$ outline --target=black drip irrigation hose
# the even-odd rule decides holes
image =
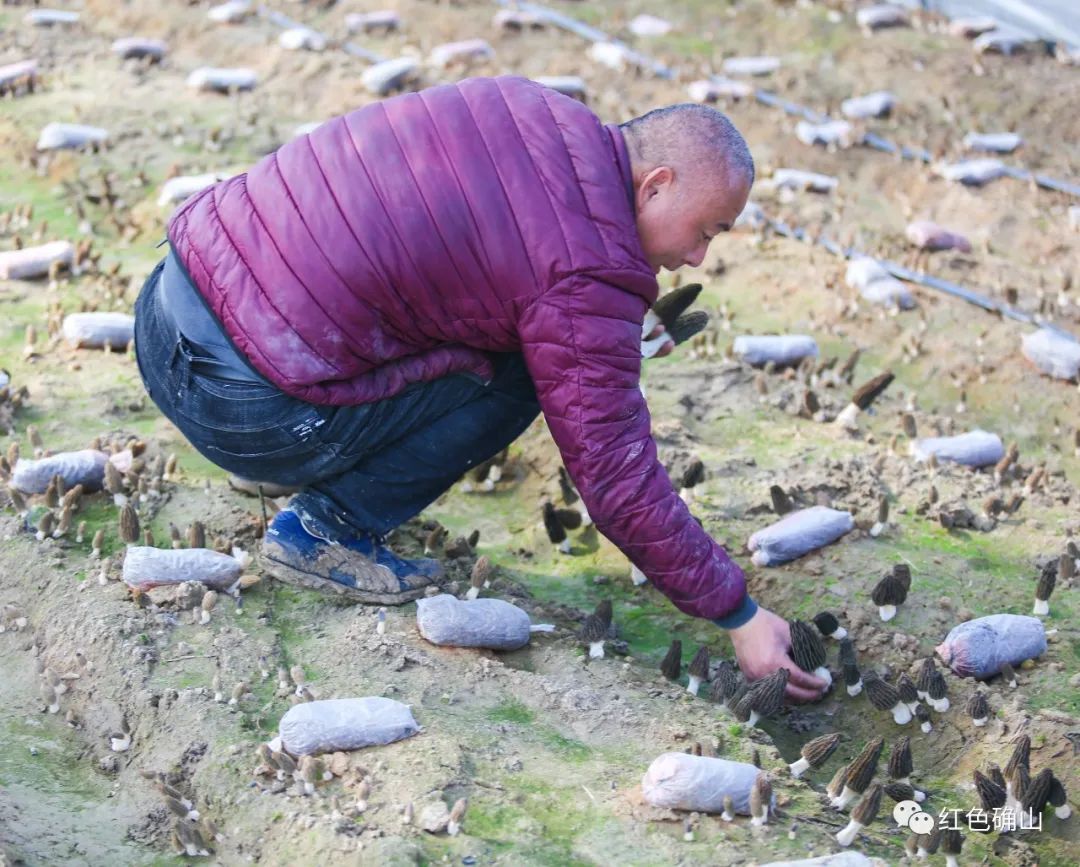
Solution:
[[[984,295],[950,281],[910,269],[897,263],[869,256],[852,247],[847,247],[823,235],[815,237],[802,228],[790,226],[783,221],[765,216],[765,224],[779,236],[822,247],[831,253],[845,259],[862,258],[872,259],[898,279],[933,289],[968,302],[995,315],[1037,327],[1046,328],[1075,339],[1071,332],[1044,320],[1039,316],[1026,313],[1008,305],[999,303]]]
[[[898,154],[904,159],[928,164],[932,162],[932,155],[925,149],[898,145],[876,134],[867,132],[855,143],[894,155]],[[829,116],[820,114],[805,106],[782,98],[771,92],[755,88],[754,95],[756,101],[767,106],[777,108],[790,115],[800,117],[812,123],[825,123],[832,120]],[[1080,198],[1080,185],[1059,180],[1018,167],[1004,166],[1006,176],[1026,182],[1033,182],[1039,187],[1063,193]]]
[[[265,6],[259,6],[257,11],[260,17],[285,30],[296,28],[303,28],[326,38],[325,36],[307,25],[294,21],[284,14],[271,9]],[[364,60],[372,64],[383,62],[385,58],[351,42],[346,42],[339,45],[340,49],[351,56]],[[331,45],[331,40],[327,39],[327,43]]]

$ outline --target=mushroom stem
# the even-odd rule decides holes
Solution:
[[[846,688],[849,696],[854,697],[858,696],[863,691],[863,683],[861,679],[857,683],[849,685]]]
[[[979,718],[973,718],[972,722],[975,727],[982,727],[986,725],[988,720],[988,716],[984,716]]]
[[[480,588],[472,585],[466,593],[466,599],[471,601],[476,599],[479,594]]]
[[[832,806],[838,810],[843,810],[854,800],[861,794],[854,791],[849,787],[845,785],[840,795],[832,800]]]
[[[558,549],[561,553],[566,554],[571,554],[571,542],[568,536],[558,545]]]
[[[1055,814],[1058,819],[1068,819],[1071,814],[1071,806],[1067,803],[1055,808]]]
[[[896,614],[896,605],[884,605],[879,607],[879,616],[882,621],[886,622],[892,619]]]
[[[1049,615],[1049,609],[1048,600],[1036,599],[1033,608],[1033,615],[1044,616]]]
[[[813,675],[825,681],[827,689],[832,683],[832,676],[830,670],[824,666],[820,666],[813,671]]]
[[[810,765],[806,758],[801,757],[797,761],[789,765],[789,769],[793,777],[798,778],[810,768]]]
[[[835,420],[836,425],[850,431],[856,431],[858,428],[857,418],[860,411],[859,407],[854,403],[849,403],[837,416]]]
[[[852,818],[846,827],[836,834],[836,839],[839,845],[846,847],[851,845],[859,831],[864,826]]]
[[[699,692],[701,682],[701,678],[694,675],[689,675],[687,691],[696,697]]]
[[[632,583],[636,586],[642,585],[648,582],[648,577],[637,567],[632,564],[631,571],[631,577]]]
[[[751,710],[748,721],[748,725],[751,727],[755,727],[760,718],[760,716],[757,711]]]
[[[887,524],[882,522],[875,522],[869,532],[870,536],[875,538],[881,535],[886,528]]]
[[[589,651],[589,658],[604,658],[604,643],[602,639],[601,641],[590,642]],[[693,690],[694,694],[697,695],[696,690]],[[691,677],[691,682],[694,680]]]
[[[940,699],[929,698],[929,702],[935,711],[939,713],[944,713],[948,711],[950,704],[948,697],[944,697]]]
[[[721,820],[728,822],[733,821],[735,817],[733,813],[725,807],[720,816]]]
[[[828,637],[834,640],[839,641],[847,637],[849,632],[843,626],[838,626]]]
[[[759,827],[764,826],[767,822],[769,809],[767,805],[764,805],[762,815],[752,817],[750,823],[752,827]]]
[[[958,867],[958,862],[956,856],[947,854],[946,857],[946,867]]]
[[[898,702],[892,709],[892,714],[895,722],[899,725],[906,725],[912,720],[912,713],[908,706],[902,702]]]

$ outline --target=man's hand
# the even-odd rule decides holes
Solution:
[[[675,346],[674,341],[669,338],[661,346],[661,348],[651,357],[663,357],[671,353]],[[658,323],[652,331],[647,335],[646,340],[650,340],[655,338],[664,333],[665,329],[664,325]]]
[[[742,626],[729,632],[740,667],[747,679],[752,682],[768,675],[781,667],[789,669],[790,675],[786,690],[787,698],[797,702],[809,702],[820,698],[826,686],[824,681],[799,669],[787,654],[791,646],[790,629],[787,621],[760,606],[754,616]]]

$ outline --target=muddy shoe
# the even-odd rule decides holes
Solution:
[[[332,540],[318,532],[309,532],[296,512],[287,509],[278,513],[271,523],[263,540],[262,559],[266,572],[282,582],[339,594],[351,601],[376,604],[396,605],[417,599],[442,575],[442,567],[437,561],[428,559],[408,560],[398,557],[375,539],[355,536],[347,539]]]

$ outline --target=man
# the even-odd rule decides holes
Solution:
[[[658,295],[657,272],[701,264],[712,236],[729,229],[746,203],[754,168],[745,142],[726,118],[711,108],[690,105],[658,110],[619,127],[603,125],[585,106],[524,78],[473,79],[379,102],[325,123],[260,161],[251,171],[215,185],[187,201],[169,221],[170,254],[151,275],[136,305],[136,345],[141,374],[151,397],[202,454],[231,473],[303,489],[269,526],[262,553],[266,571],[282,580],[335,591],[358,601],[395,604],[419,597],[441,572],[434,560],[401,560],[382,543],[386,533],[423,510],[468,470],[516,440],[541,410],[594,523],[683,611],[729,628],[743,670],[753,679],[784,665],[793,668],[789,691],[798,700],[815,697],[823,684],[794,668],[787,656],[790,638],[786,623],[748,598],[742,572],[696,522],[670,485],[651,436],[648,410],[639,389],[642,318]]]

